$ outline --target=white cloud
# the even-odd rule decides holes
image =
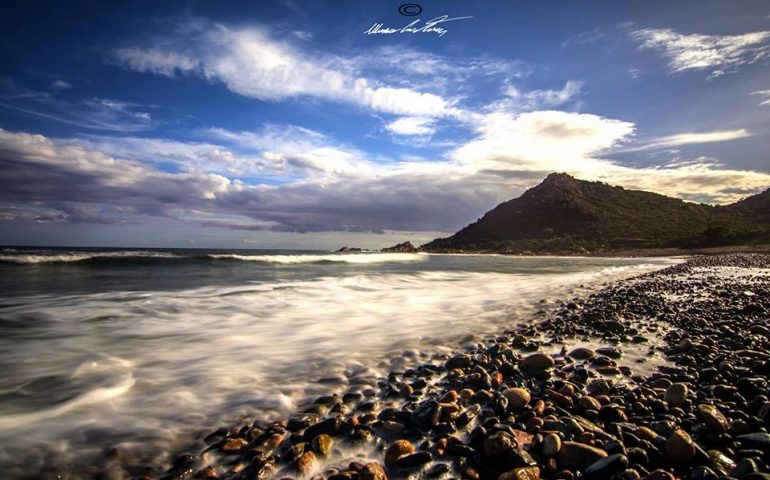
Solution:
[[[523,91],[510,84],[504,89],[504,93],[507,98],[494,104],[493,107],[497,109],[504,108],[515,111],[530,110],[560,106],[574,100],[581,92],[582,86],[582,82],[568,80],[562,89],[558,90],[551,89]]]
[[[207,141],[184,142],[159,138],[133,137],[91,136],[75,139],[70,142],[115,156],[156,164],[176,164],[185,169],[197,169],[230,176],[255,176],[280,178],[319,175],[359,175],[368,174],[372,168],[366,154],[351,146],[336,143],[325,135],[317,131],[292,125],[275,125],[269,124],[254,132],[228,130],[220,128],[209,128],[196,133]]]
[[[19,104],[0,104],[1,107],[32,116],[56,122],[88,129],[125,132],[137,132],[151,129],[153,125],[151,114],[146,110],[149,106],[120,101],[112,99],[94,98],[76,101],[71,101],[48,96],[32,96],[30,97],[15,97],[26,99],[27,103]]]
[[[386,129],[391,132],[398,135],[417,136],[429,136],[436,132],[434,125],[432,127],[433,119],[422,117],[401,117],[386,125]]]
[[[601,167],[591,156],[625,141],[634,131],[633,124],[590,114],[582,114],[559,111],[537,111],[516,115],[501,113],[493,113],[483,118],[478,127],[479,136],[453,152],[452,157],[460,163],[494,169],[550,171],[566,169],[589,171]]]
[[[304,52],[287,42],[274,39],[265,31],[257,27],[235,29],[220,25],[205,25],[183,37],[162,39],[159,46],[144,48],[133,47],[117,49],[114,53],[118,60],[131,69],[171,76],[177,73],[192,73],[223,82],[230,90],[242,95],[267,101],[306,96],[354,104],[382,112],[409,115],[441,116],[451,112],[453,102],[432,93],[419,92],[408,88],[383,85],[359,75],[349,60],[323,54]]]
[[[752,95],[756,95],[760,97],[760,101],[759,105],[762,106],[770,106],[770,89],[766,90],[761,90],[753,92],[752,91]]]
[[[128,47],[126,48],[120,48],[114,51],[116,58],[132,69],[141,72],[147,72],[159,74],[167,76],[172,76],[178,73],[188,73],[200,68],[200,62],[193,58],[184,54],[155,47],[143,49]]]
[[[160,138],[103,136],[90,135],[71,139],[65,142],[101,152],[116,157],[129,160],[134,160],[156,165],[173,164],[183,170],[203,170],[224,175],[242,175],[248,173],[264,172],[273,171],[272,167],[254,156],[242,155],[237,156],[228,148],[218,144],[207,142],[185,142]]]
[[[636,145],[631,145],[621,151],[627,152],[662,149],[671,148],[686,145],[729,141],[748,137],[752,134],[745,129],[730,130],[701,133],[686,133],[654,138],[643,141]]]
[[[734,202],[751,193],[757,193],[770,187],[770,174],[763,172],[722,168],[719,164],[710,159],[698,158],[693,161],[680,164],[638,169],[616,165],[586,179],[600,180],[615,185],[620,185],[629,188],[656,192],[691,201],[724,204]]]
[[[735,35],[713,35],[693,34],[687,35],[678,33],[671,29],[663,29],[645,28],[636,30],[630,32],[631,38],[638,42],[641,49],[649,49],[660,50],[669,60],[669,67],[672,72],[680,72],[690,70],[708,70],[710,79],[732,71],[742,66],[755,63],[770,57],[770,31],[764,31]]]
[[[58,79],[51,82],[50,87],[51,89],[56,90],[63,90],[67,89],[72,88],[71,84],[63,80],[59,79]]]
[[[193,170],[180,173],[168,173],[157,170],[141,162],[116,158],[95,150],[68,142],[25,133],[14,133],[0,129],[0,163],[8,180],[3,187],[2,197],[7,199],[22,198],[34,201],[104,203],[118,203],[136,208],[149,207],[154,211],[162,211],[165,205],[181,202],[191,204],[215,198],[232,187],[231,181],[220,175]]]
[[[369,174],[374,167],[365,153],[351,146],[337,143],[322,133],[309,129],[292,125],[269,125],[256,132],[235,132],[219,128],[210,128],[203,133],[211,138],[224,142],[242,151],[252,152],[263,160],[268,173],[280,173],[294,175],[339,175],[352,176]]]
[[[770,185],[770,173],[727,169],[710,159],[664,164],[656,167],[632,168],[599,156],[604,152],[627,141],[634,132],[634,124],[595,115],[541,110],[516,115],[496,113],[477,117],[476,138],[451,152],[446,159],[415,159],[411,161],[375,163],[318,132],[291,126],[269,126],[256,132],[234,132],[214,128],[203,132],[212,142],[186,143],[160,139],[134,139],[122,145],[111,137],[63,140],[0,130],[0,166],[5,174],[0,185],[0,201],[51,209],[45,216],[53,221],[114,222],[117,209],[120,222],[140,221],[147,215],[170,217],[179,221],[228,229],[312,232],[452,231],[464,225],[501,201],[515,197],[553,171],[564,171],[582,179],[602,181],[700,201],[728,202]],[[294,175],[281,177],[281,183],[237,180],[218,172],[231,164],[239,165],[250,158],[266,162],[258,167],[270,172],[289,164]],[[141,157],[163,156],[153,164],[126,158],[118,154],[118,149],[141,151]],[[182,168],[177,172],[162,171],[160,164],[175,159]],[[10,213],[0,219],[23,221]],[[208,166],[203,157],[215,159]]]

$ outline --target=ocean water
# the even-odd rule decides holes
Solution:
[[[391,370],[428,360],[471,339],[489,335],[532,319],[536,311],[556,300],[590,292],[606,282],[665,267],[679,261],[674,259],[542,257],[270,251],[1,249],[0,264],[0,469],[10,478],[49,469],[63,469],[84,474],[113,446],[134,455],[132,462],[168,463],[169,456],[194,444],[201,433],[246,419],[274,419],[289,414],[314,395],[372,387]]]

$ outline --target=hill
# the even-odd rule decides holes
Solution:
[[[422,250],[435,252],[464,251],[549,254],[560,253],[594,253],[657,248],[691,248],[770,243],[770,190],[726,206],[714,206],[692,203],[650,192],[629,190],[599,182],[581,181],[561,172],[549,175],[542,183],[526,191],[519,197],[500,204],[482,217],[450,237],[434,240],[422,246]]]

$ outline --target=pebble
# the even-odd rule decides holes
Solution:
[[[753,433],[740,435],[736,439],[744,446],[750,448],[757,448],[767,453],[770,453],[770,434],[762,432]]]
[[[556,433],[551,433],[544,437],[542,444],[541,451],[543,457],[547,458],[554,457],[558,454],[561,449],[562,443],[561,438]]]
[[[311,445],[313,450],[320,455],[324,457],[328,456],[331,450],[332,444],[333,442],[331,436],[326,434],[322,434],[317,436],[312,440]]]
[[[657,469],[652,472],[646,476],[642,477],[642,480],[676,480],[676,477],[671,473],[665,470],[661,469]]]
[[[735,477],[740,478],[750,473],[756,472],[758,471],[758,467],[755,461],[749,458],[744,458],[739,461],[731,471],[730,475]]]
[[[486,457],[493,458],[498,458],[507,456],[509,453],[517,448],[517,443],[514,437],[509,432],[501,431],[488,436],[484,442],[483,447],[483,452]]]
[[[665,453],[667,457],[672,463],[680,465],[690,463],[695,455],[696,450],[694,442],[688,433],[683,430],[679,429],[671,434],[665,445]]]
[[[709,405],[699,405],[697,408],[697,415],[712,432],[718,434],[725,433],[730,427],[730,423],[727,419],[716,407]]]
[[[718,450],[709,450],[708,455],[710,466],[719,473],[725,475],[729,474],[736,466],[736,464],[732,459],[722,452]]]
[[[530,467],[522,467],[511,470],[502,474],[498,478],[498,480],[539,480],[541,476],[540,468],[532,466]]]
[[[524,388],[520,388],[519,387],[506,389],[503,393],[503,395],[508,401],[508,407],[512,409],[516,410],[520,409],[529,404],[531,397],[529,391]]]
[[[714,265],[720,257],[698,257],[684,264],[628,282],[615,284],[562,311],[556,317],[499,335],[469,339],[462,354],[430,357],[436,362],[409,368],[393,362],[388,377],[367,376],[364,383],[351,383],[361,391],[326,395],[285,421],[219,430],[205,438],[211,457],[187,455],[162,478],[219,477],[236,479],[265,478],[295,470],[297,476],[315,473],[324,457],[322,477],[331,480],[385,480],[389,474],[400,477],[518,480],[556,479],[691,480],[768,480],[766,459],[770,453],[770,435],[764,431],[770,421],[770,354],[769,330],[756,321],[770,309],[770,282],[752,277],[750,305],[734,294],[747,289],[743,275],[733,279],[685,277],[689,265]],[[651,375],[634,374],[615,360],[622,356],[621,347],[668,360]],[[591,337],[602,337],[608,346],[593,349],[577,346],[558,362],[541,349],[591,341]],[[348,444],[372,453],[385,464],[353,462],[344,467]],[[668,293],[683,298],[697,294],[699,302],[669,301]],[[734,256],[730,260],[756,266],[755,256]],[[628,344],[656,339],[656,343],[641,350]],[[626,377],[600,377],[601,373]],[[110,475],[106,466],[97,471]],[[121,467],[108,470],[123,474]],[[113,458],[114,464],[129,465]]]
[[[598,400],[591,396],[586,395],[579,398],[578,403],[583,409],[588,410],[592,410],[599,411],[602,406]]]
[[[445,364],[445,368],[448,370],[467,368],[471,367],[473,362],[471,358],[467,355],[461,354],[463,355],[457,355],[449,359]]]
[[[619,453],[617,454],[610,455],[595,462],[586,468],[584,472],[584,478],[587,480],[598,480],[609,479],[622,472],[625,471],[629,464],[628,458],[624,455]]]
[[[296,463],[296,466],[299,473],[304,476],[309,476],[315,467],[316,462],[316,458],[315,454],[311,451],[307,451],[300,456]]]
[[[395,467],[397,461],[400,457],[414,453],[414,446],[409,441],[401,439],[396,441],[389,446],[385,452],[384,462],[387,467]]]
[[[701,466],[694,468],[688,480],[719,480],[719,476],[715,472],[709,468],[705,466]]]
[[[583,347],[579,347],[572,350],[568,355],[570,357],[577,360],[585,360],[593,358],[595,356],[595,352],[589,348]]]
[[[388,478],[382,466],[376,463],[369,463],[362,468],[358,474],[358,478],[361,480],[387,480]]]
[[[562,468],[572,468],[582,470],[597,461],[607,456],[606,451],[585,444],[572,441],[564,441],[557,457],[558,465]]]
[[[418,468],[432,461],[432,455],[428,452],[423,451],[412,454],[403,456],[397,459],[395,464],[396,468],[409,470]]]
[[[537,352],[532,354],[523,359],[522,366],[526,369],[536,371],[540,371],[550,369],[555,366],[555,361],[551,356],[541,352]]]
[[[247,445],[248,442],[244,439],[240,438],[228,438],[222,443],[221,450],[225,452],[235,452],[240,451],[243,447]]]
[[[680,407],[684,404],[689,392],[688,388],[685,384],[681,383],[673,383],[666,389],[664,399],[670,406],[675,407]]]

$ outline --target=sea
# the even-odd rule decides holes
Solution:
[[[70,478],[86,477],[110,450],[129,456],[128,462],[164,465],[179,452],[199,446],[201,437],[219,427],[286,417],[317,395],[373,388],[390,372],[425,362],[536,318],[565,299],[588,294],[609,282],[659,269],[681,261],[675,258],[526,257],[519,256],[404,253],[253,250],[1,248],[0,257],[0,470],[7,479],[48,471],[70,471]]]

